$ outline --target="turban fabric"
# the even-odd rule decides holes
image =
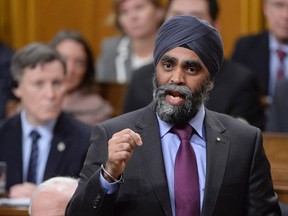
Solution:
[[[163,24],[160,28],[157,34],[155,45],[154,54],[154,63],[155,67],[159,62],[161,57],[167,52],[177,47],[184,47],[190,49],[197,54],[208,70],[212,80],[216,74],[220,69],[223,59],[223,45],[221,37],[219,32],[209,24],[205,21],[199,19],[193,16],[185,16],[176,16],[170,19]]]

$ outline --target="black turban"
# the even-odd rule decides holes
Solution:
[[[160,28],[157,34],[155,45],[154,54],[154,63],[155,67],[159,62],[160,58],[167,52],[177,47],[184,47],[190,49],[197,54],[208,70],[212,80],[220,69],[223,59],[223,45],[221,37],[219,32],[208,23],[193,16],[176,16],[170,19],[163,24]]]

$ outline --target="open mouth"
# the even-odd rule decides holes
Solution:
[[[175,91],[170,91],[166,93],[166,102],[172,105],[179,106],[184,104],[185,102],[185,95],[181,94],[179,91],[173,90]]]

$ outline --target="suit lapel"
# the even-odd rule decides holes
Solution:
[[[207,160],[206,177],[205,190],[202,211],[202,216],[209,216],[213,213],[219,193],[224,176],[229,152],[230,144],[230,137],[224,134],[225,130],[226,130],[224,126],[220,123],[210,111],[206,110],[205,122],[206,130],[206,136],[207,140],[206,144],[207,148]]]
[[[63,156],[67,150],[67,147],[65,137],[69,137],[66,130],[67,130],[65,124],[63,124],[63,115],[61,115],[58,119],[53,132],[53,138],[52,138],[50,151],[44,175],[44,180],[50,178],[51,176],[55,176],[55,172],[60,173],[56,171],[61,168],[61,161]]]
[[[140,134],[142,138],[143,144],[138,150],[139,156],[143,161],[144,166],[148,175],[149,180],[150,180],[155,192],[165,214],[165,215],[172,216],[172,213],[170,199],[164,164],[160,138],[159,127],[155,114],[151,108],[149,108],[149,114],[148,112],[142,117],[136,125],[136,131]],[[151,136],[151,134],[155,134],[155,136]],[[156,130],[159,133],[155,133]]]
[[[22,126],[20,118],[20,115],[18,115],[15,119],[12,124],[13,124],[10,131],[9,136],[10,136],[9,139],[10,146],[8,147],[11,149],[13,149],[13,157],[7,159],[10,159],[14,162],[10,161],[9,165],[12,166],[8,169],[13,170],[15,183],[18,183],[23,182],[23,157],[22,153],[23,149],[22,138]]]

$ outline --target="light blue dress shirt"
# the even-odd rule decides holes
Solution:
[[[160,130],[161,144],[162,148],[166,174],[168,183],[172,212],[174,216],[175,216],[175,208],[174,185],[174,165],[177,152],[180,144],[180,140],[177,135],[169,132],[173,125],[167,123],[163,121],[158,117],[158,119]],[[200,208],[202,209],[203,200],[205,188],[206,166],[206,139],[204,121],[205,113],[205,109],[203,103],[196,115],[189,123],[194,129],[196,131],[191,138],[190,142],[195,152],[197,162],[198,174],[199,178],[200,200]],[[101,173],[100,176],[100,181],[105,192],[109,194],[113,193],[116,189],[116,184],[107,182]]]
[[[270,65],[269,72],[270,70],[269,79],[269,89],[268,91],[270,96],[273,96],[277,80],[277,72],[280,66],[280,63],[278,55],[276,52],[276,50],[280,48],[281,49],[285,52],[287,53],[287,55],[284,59],[285,75],[286,79],[288,76],[288,45],[284,45],[282,44],[280,45],[272,34],[269,34],[269,38],[270,60]]]
[[[30,157],[32,144],[32,140],[30,136],[31,130],[36,129],[40,135],[41,136],[38,141],[38,150],[39,148],[38,163],[36,177],[36,183],[39,184],[44,181],[43,180],[44,174],[50,150],[51,145],[51,141],[53,137],[53,131],[56,121],[57,120],[54,120],[50,121],[43,125],[35,127],[28,122],[26,116],[25,111],[22,111],[20,115],[21,119],[22,127],[22,143],[23,173],[23,182],[27,182],[27,173],[28,173]]]

